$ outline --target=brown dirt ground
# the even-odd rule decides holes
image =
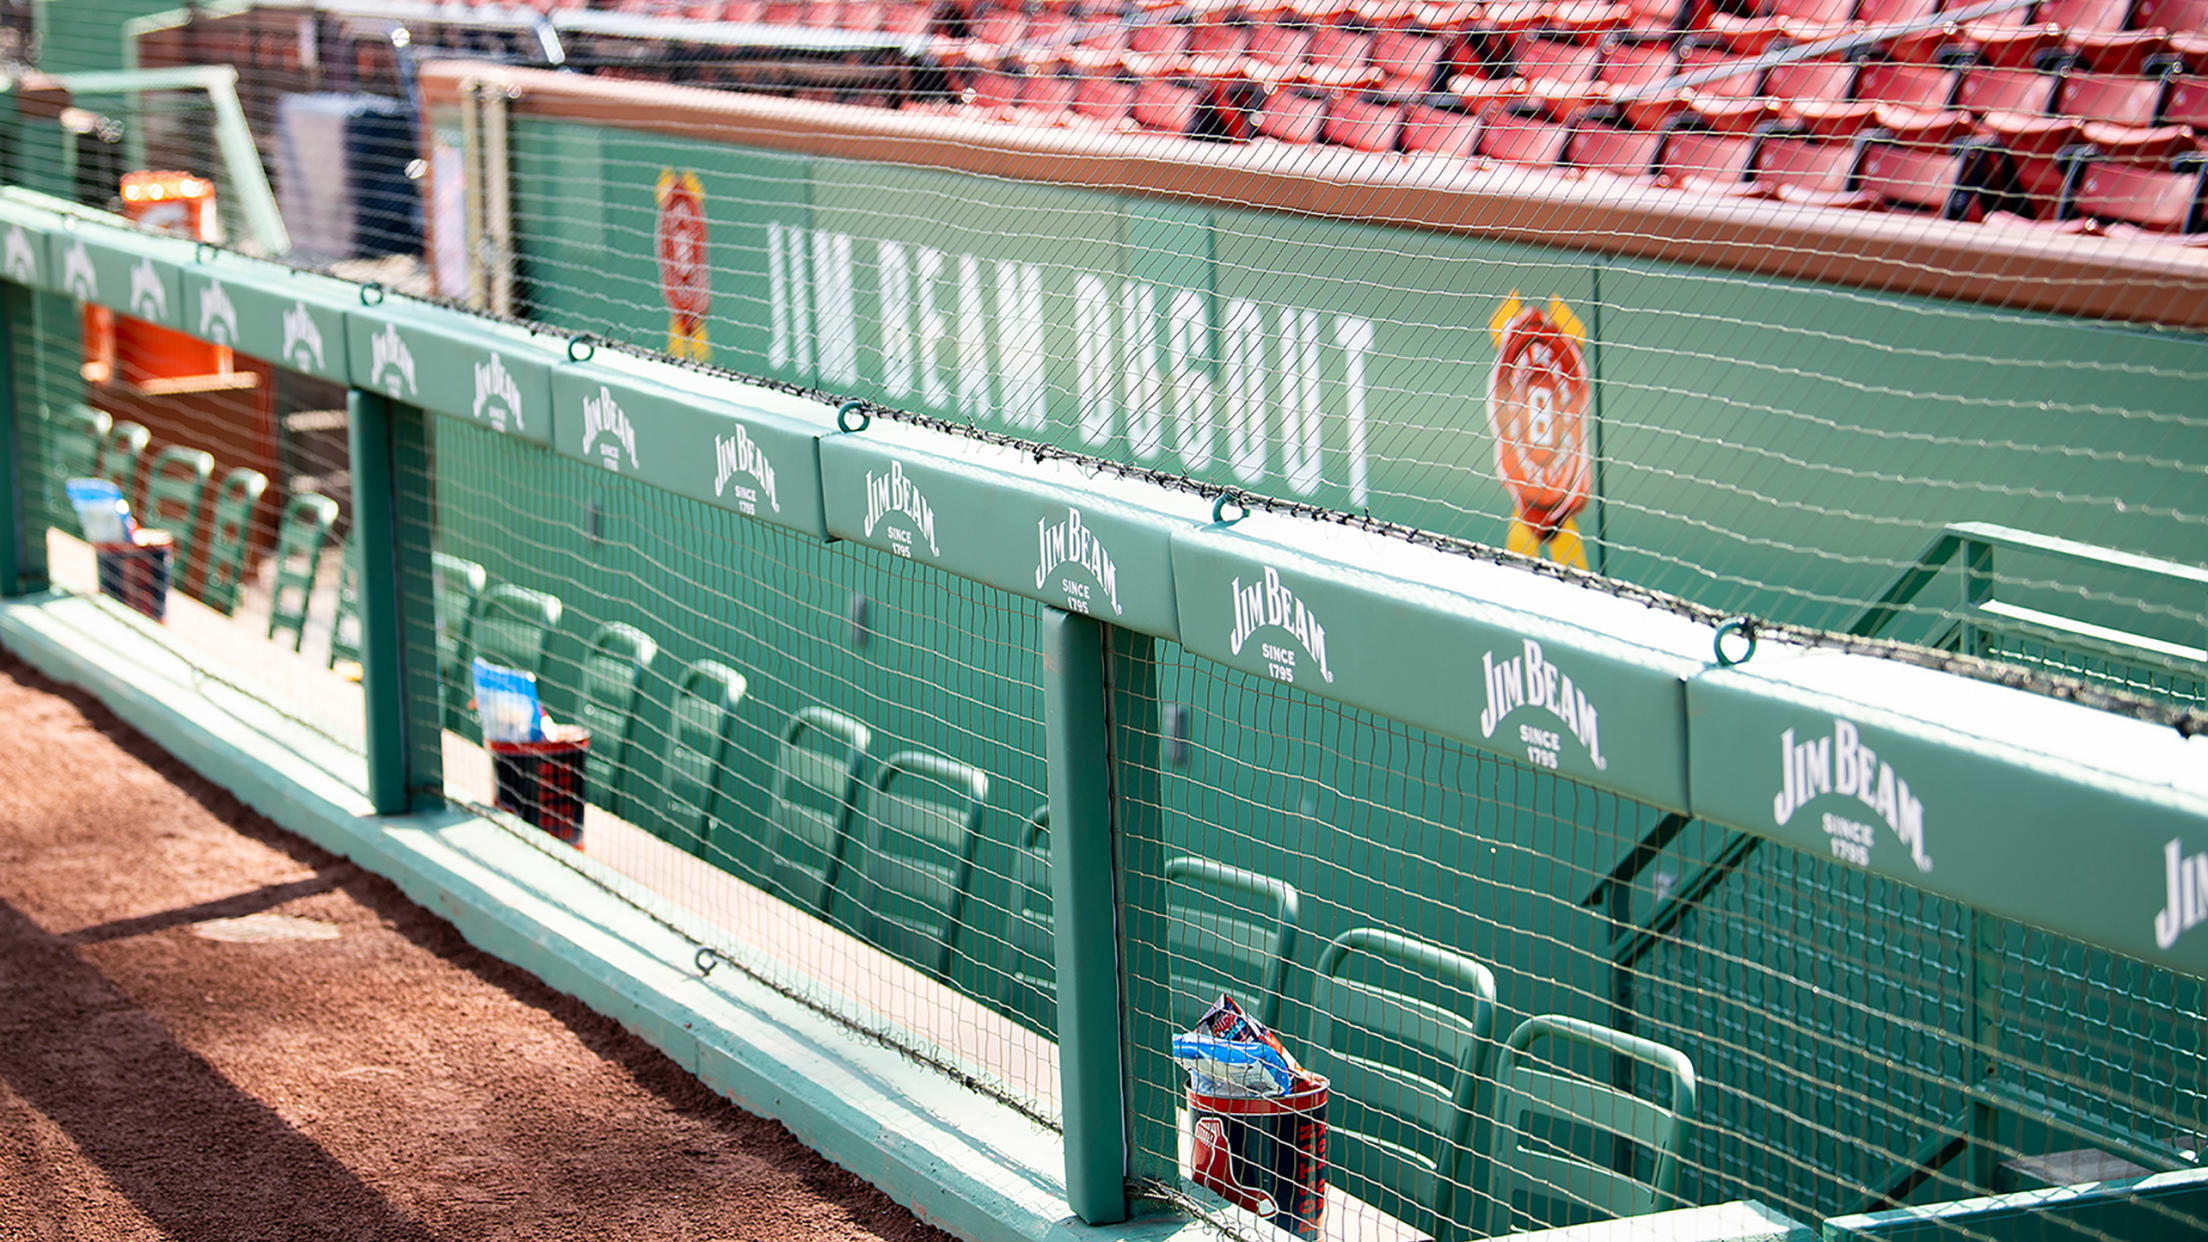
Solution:
[[[135,733],[87,696],[56,686],[0,653],[0,1239],[297,1239],[754,1240],[874,1238],[902,1242],[948,1238],[804,1146],[778,1124],[743,1113],[614,1023],[466,944],[455,931],[379,878],[278,829]]]

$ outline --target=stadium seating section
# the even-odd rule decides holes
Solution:
[[[1008,124],[1162,134],[1220,142],[1294,144],[1463,162],[1494,172],[1864,212],[1914,213],[2002,229],[2145,238],[2178,245],[2203,242],[2204,152],[2195,129],[2208,123],[2208,0],[1546,0],[1426,4],[1383,1],[950,0],[926,3],[615,0],[621,11],[691,21],[767,22],[905,36],[941,86],[881,103]]]

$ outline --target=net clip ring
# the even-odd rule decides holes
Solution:
[[[359,299],[362,305],[371,307],[379,305],[385,300],[385,287],[379,282],[370,281],[360,285],[358,291]]]
[[[839,408],[836,415],[836,422],[839,429],[846,433],[857,433],[865,430],[873,420],[862,402],[855,399],[843,403]]]
[[[1248,507],[1238,494],[1231,489],[1220,491],[1214,501],[1211,513],[1212,524],[1230,528],[1248,516]],[[1227,515],[1231,509],[1232,515]]]
[[[694,965],[701,977],[708,977],[723,958],[716,950],[708,946],[699,948],[694,956]]]
[[[215,243],[203,240],[195,241],[193,255],[195,264],[203,265],[208,263],[214,258],[219,257],[222,252],[220,247]]]
[[[1728,619],[1716,628],[1713,638],[1713,654],[1719,667],[1731,667],[1744,663],[1754,655],[1757,647],[1757,627],[1753,618],[1741,616]],[[1736,653],[1728,648],[1728,636],[1738,635],[1743,642]]]
[[[596,347],[588,335],[578,335],[567,340],[566,355],[570,361],[579,363],[588,361],[594,356]]]

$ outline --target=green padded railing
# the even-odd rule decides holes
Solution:
[[[866,911],[866,935],[874,944],[948,982],[956,938],[964,917],[980,836],[980,819],[989,789],[989,779],[973,766],[919,751],[903,751],[885,760],[871,787],[864,815],[866,837],[863,856],[861,902]]]
[[[280,518],[275,552],[270,619],[267,636],[272,640],[287,632],[294,652],[303,647],[307,616],[321,561],[339,512],[337,503],[327,496],[302,492],[291,497]]]
[[[1206,859],[1179,857],[1165,865],[1170,1020],[1175,1030],[1189,1030],[1223,992],[1233,996],[1266,1027],[1277,1026],[1283,1006],[1288,968],[1299,925],[1300,898],[1295,888],[1280,880]]]
[[[1496,1056],[1488,1130],[1474,1146],[1486,1173],[1470,1182],[1481,1196],[1480,1232],[1487,1236],[1646,1213],[1671,1207],[1685,1125],[1694,1113],[1697,1085],[1693,1066],[1684,1053],[1649,1040],[1564,1015],[1529,1017],[1510,1034]],[[1660,1104],[1576,1073],[1537,1068],[1528,1063],[1531,1048],[1545,1040],[1638,1063],[1668,1082],[1668,1102]],[[1610,1147],[1614,1135],[1647,1150],[1652,1171],[1645,1181],[1607,1165],[1600,1154],[1574,1152],[1561,1128],[1594,1133],[1597,1149]]]
[[[852,829],[872,731],[860,722],[824,707],[810,706],[794,713],[780,741],[769,821],[768,878],[771,887],[796,904],[819,913],[827,911]],[[825,740],[828,749],[810,749],[803,743],[816,736]]]
[[[1321,952],[1314,982],[1306,1065],[1331,1080],[1329,1155],[1331,1180],[1360,1199],[1438,1239],[1462,1236],[1472,1223],[1472,1203],[1464,1187],[1478,1111],[1480,1086],[1492,1048],[1497,983],[1489,967],[1440,946],[1377,928],[1357,928],[1336,937]],[[1409,983],[1425,996],[1387,982]]]
[[[647,675],[658,654],[658,642],[643,632],[627,624],[611,623],[600,628],[587,642],[581,666],[582,690],[578,709],[579,721],[591,731],[585,765],[589,800],[617,815],[629,817],[627,786],[632,782],[641,693]]]
[[[723,799],[721,782],[734,750],[739,707],[748,689],[744,675],[718,662],[702,661],[690,667],[677,684],[671,705],[668,745],[664,762],[665,830],[658,834],[695,853],[704,854],[714,842]]]
[[[227,617],[236,608],[250,550],[252,522],[269,482],[259,471],[239,467],[228,473],[216,492],[201,597],[204,604]]]
[[[472,695],[471,656],[472,628],[478,604],[487,586],[487,572],[482,565],[443,552],[432,553],[432,584],[434,619],[445,727],[464,730],[473,717],[466,709]]]
[[[1007,1012],[1027,1019],[1043,1032],[1056,1032],[1055,918],[1050,879],[1049,810],[1047,805],[1037,808],[1024,823],[1016,844],[1013,877],[1015,889],[1010,912],[1009,959],[999,1000]]]
[[[205,451],[172,445],[160,449],[147,467],[139,516],[141,524],[166,531],[172,536],[172,580],[180,585],[185,580],[192,558],[214,464],[212,456]]]

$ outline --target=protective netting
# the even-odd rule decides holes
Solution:
[[[519,821],[565,834],[647,908],[671,908],[725,960],[860,1029],[982,1083],[1041,1119],[1056,1121],[1058,1076],[1047,990],[1052,946],[1020,931],[1038,901],[1047,908],[1035,605],[880,553],[787,533],[452,420],[435,421],[434,476],[414,481],[435,495],[433,596],[407,602],[439,620],[445,790],[458,803],[509,808]],[[587,731],[585,750],[485,742],[468,674],[475,658],[534,675],[553,743]]]
[[[98,307],[46,294],[11,295],[8,327],[28,540],[55,587],[93,600],[188,667],[194,686],[225,704],[246,701],[308,729],[320,740],[311,757],[334,776],[359,784],[363,729],[355,592],[350,570],[351,478],[346,389]],[[117,532],[88,529],[64,490],[74,478],[115,484],[147,543],[114,542]]]
[[[1736,837],[1237,672],[1160,643],[1154,668],[1123,656],[1114,674],[1138,690],[1124,720],[1139,804],[1121,818],[1133,986],[1130,1029],[1153,1040],[1189,1029],[1223,991],[1273,1028],[1306,1068],[1329,1077],[1325,1237],[1476,1236],[1584,1222],[1671,1206],[1755,1200],[1800,1220],[2192,1166],[2208,1114],[2208,1041],[2201,1030],[2202,982],[2120,958],[1771,843]],[[1158,1041],[1135,1046],[1138,1161],[1157,1185],[1249,1237],[1262,1219],[1188,1179],[1204,1148],[1181,1067]],[[2153,1206],[2127,1223],[2046,1224],[2063,1238],[2189,1237],[2208,1224],[2194,1208]],[[1954,1223],[1943,1237],[2011,1237],[1998,1220]],[[1276,1225],[1309,1230],[1280,1194]],[[1279,1194],[1237,1154],[1236,1177]]]
[[[1350,514],[1544,557],[1767,621],[1903,638],[2166,703],[2197,702],[2201,442],[2201,161],[2190,126],[2208,117],[2203,10],[2170,0],[1773,0],[1500,5],[915,2],[416,6],[361,2],[46,21],[19,42],[49,72],[233,64],[242,114],[300,261],[552,325],[1338,516]],[[73,93],[69,145],[92,164],[23,160],[23,180],[104,202],[115,173],[139,158],[237,182],[235,159],[182,117],[206,92],[117,93]],[[1966,542],[1941,560],[1942,537],[1975,523],[2024,542]],[[267,245],[227,202],[235,244]],[[2038,659],[2052,640],[2091,659]],[[1959,626],[1999,639],[1966,648]]]

